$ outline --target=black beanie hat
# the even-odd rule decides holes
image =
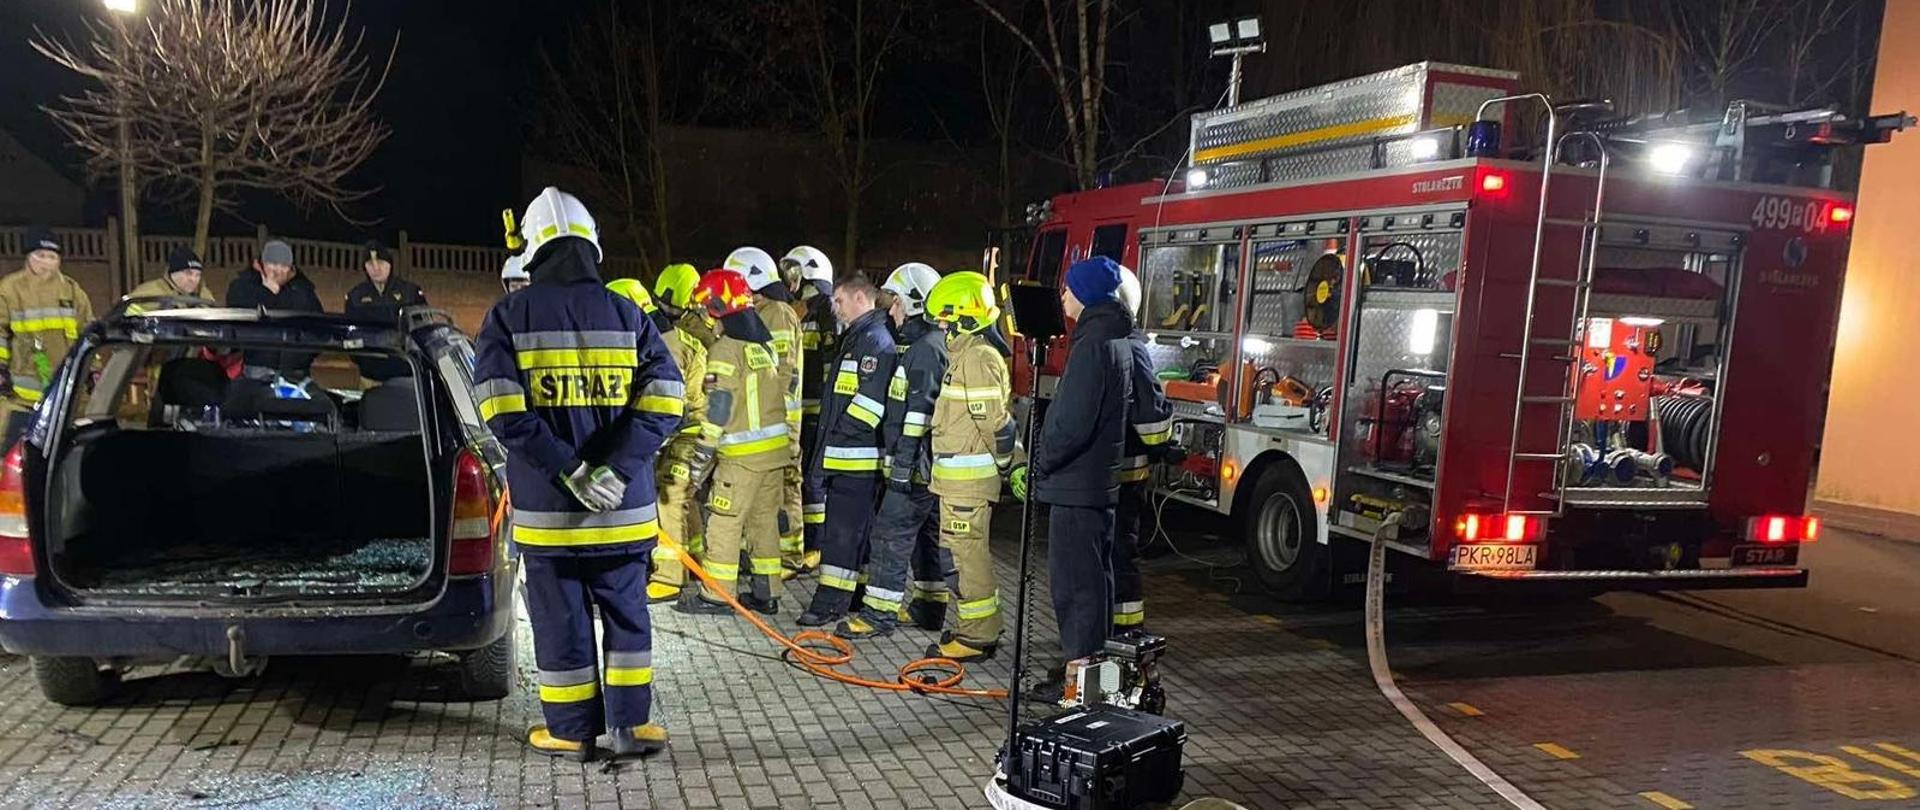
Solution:
[[[169,253],[167,260],[168,274],[188,270],[203,270],[203,264],[195,252],[182,244],[174,247]]]
[[[379,240],[375,239],[366,243],[363,251],[369,259],[377,259],[390,264],[394,263],[394,252]]]
[[[23,242],[23,253],[30,253],[40,250],[49,250],[57,254],[63,252],[59,240],[52,230],[45,226],[36,225],[30,227],[26,230]]]

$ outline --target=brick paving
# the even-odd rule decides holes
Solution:
[[[426,660],[277,659],[265,677],[237,682],[194,671],[141,677],[115,703],[95,709],[62,709],[41,700],[24,660],[0,655],[0,806],[229,807],[961,808],[986,806],[979,789],[1004,730],[1004,703],[875,692],[826,682],[780,660],[775,648],[742,620],[656,611],[657,716],[675,735],[669,752],[638,763],[578,765],[524,753],[518,738],[539,713],[531,694],[531,656],[522,633],[522,691],[502,702],[446,702],[451,672]],[[1920,745],[1900,724],[1920,715],[1911,692],[1892,705],[1876,700],[1914,670],[1849,664],[1819,674],[1788,667],[1758,670],[1756,683],[1636,671],[1555,678],[1414,679],[1414,697],[1492,766],[1551,807],[1655,807],[1639,793],[1661,789],[1698,807],[1823,807],[1835,793],[1738,755],[1751,747],[1799,748],[1894,741]],[[1488,791],[1430,747],[1372,688],[1350,611],[1288,611],[1261,599],[1226,595],[1230,585],[1191,562],[1169,557],[1149,564],[1150,627],[1173,640],[1164,669],[1170,713],[1190,725],[1185,797],[1218,796],[1255,808],[1479,808],[1501,806]],[[1661,708],[1754,691],[1788,696],[1811,716],[1846,718],[1833,732],[1749,716],[1711,740],[1646,729],[1680,727]],[[879,678],[917,656],[933,635],[907,629],[862,647],[852,669]],[[969,671],[971,686],[1006,687],[1010,662],[1003,656]],[[790,583],[780,623],[788,630],[812,584]],[[1014,547],[1003,536],[997,544],[1004,594],[1014,590]],[[1039,608],[1033,636],[1037,651],[1054,649],[1050,610]],[[1582,756],[1562,761],[1532,746],[1556,741]],[[1465,717],[1449,702],[1480,706],[1483,716]],[[1878,725],[1856,720],[1879,706]]]

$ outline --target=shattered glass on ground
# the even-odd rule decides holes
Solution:
[[[315,558],[290,558],[284,548],[239,555],[225,554],[215,558],[175,560],[137,567],[119,567],[102,572],[97,590],[130,594],[161,595],[185,592],[202,593],[212,590],[227,592],[263,591],[326,594],[406,590],[428,573],[432,558],[431,540],[425,538],[377,539],[347,553]]]

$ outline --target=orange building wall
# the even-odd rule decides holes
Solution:
[[[1821,500],[1920,515],[1920,130],[1895,134],[1891,143],[1867,148],[1847,275],[1817,493]],[[1882,32],[1872,113],[1920,110],[1920,33],[1920,0],[1888,0]]]

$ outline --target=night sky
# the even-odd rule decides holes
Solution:
[[[365,53],[382,62],[398,34],[400,45],[388,84],[377,104],[378,114],[394,131],[359,173],[357,187],[380,186],[382,191],[351,209],[357,216],[382,220],[364,231],[324,212],[308,216],[266,195],[244,201],[248,215],[270,227],[307,237],[348,239],[371,233],[389,239],[403,227],[415,241],[490,244],[499,239],[499,209],[523,205],[519,161],[531,101],[539,79],[537,55],[544,37],[563,30],[562,12],[572,3],[549,0],[362,0],[347,11],[351,23],[366,28]],[[34,28],[79,36],[82,16],[102,13],[98,0],[5,0],[0,3],[0,97],[10,101],[0,109],[0,126],[78,181],[80,156],[68,148],[37,107],[79,87],[76,79],[32,50],[28,42]],[[142,209],[146,231],[190,232],[191,210]],[[87,218],[97,221],[114,210],[112,191],[101,189],[89,202]],[[216,217],[215,232],[252,232],[253,221]]]

